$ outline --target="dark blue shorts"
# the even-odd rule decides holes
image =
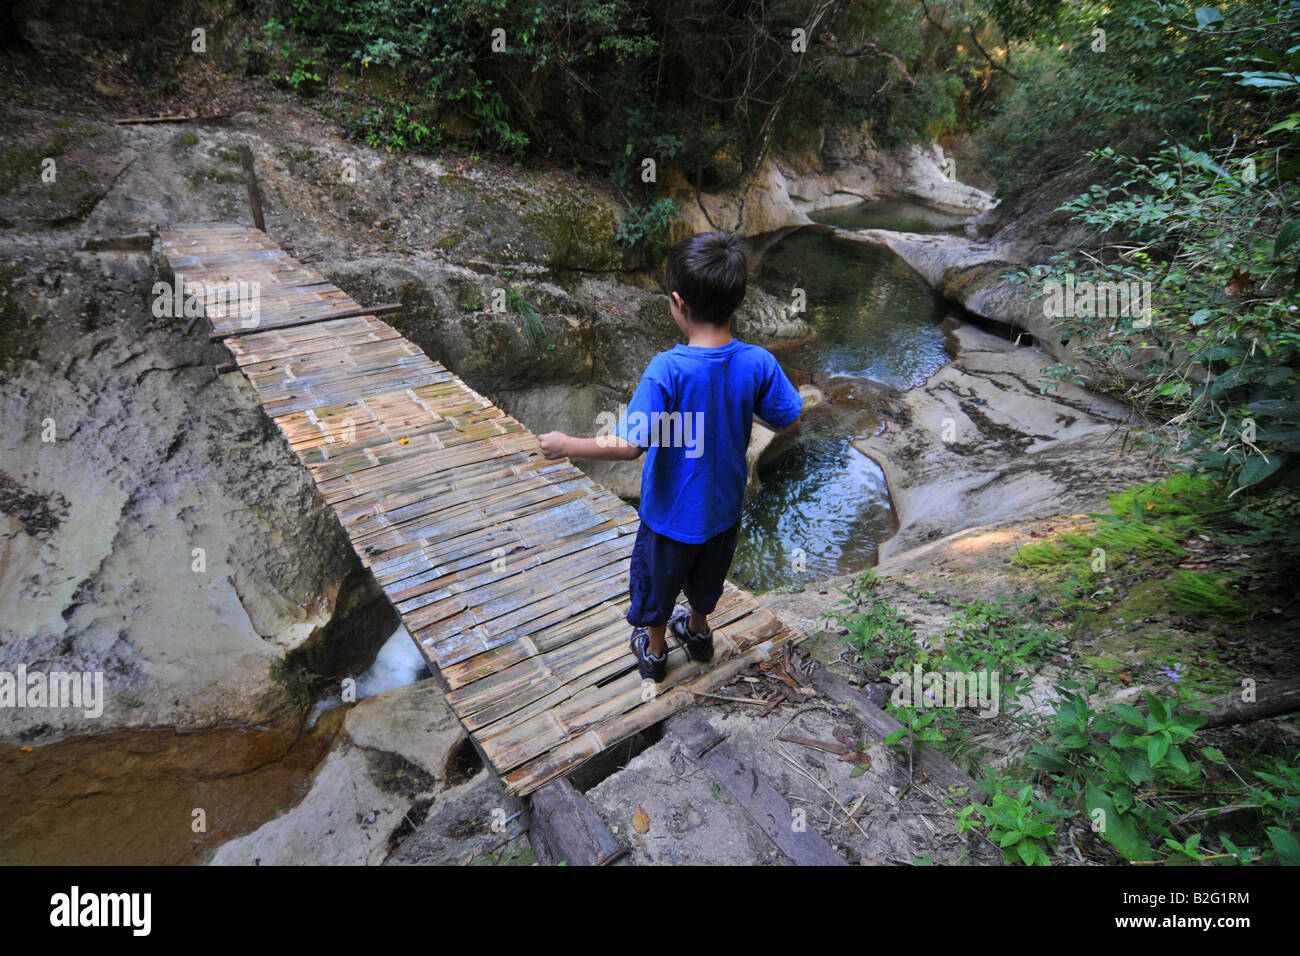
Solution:
[[[739,521],[729,529],[702,543],[684,543],[657,533],[641,522],[630,561],[630,582],[631,604],[627,619],[634,627],[660,626],[666,624],[673,611],[680,593],[684,590],[691,607],[701,614],[711,614],[720,599],[736,546]]]

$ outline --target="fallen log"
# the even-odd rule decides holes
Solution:
[[[544,865],[602,866],[619,864],[628,852],[612,834],[597,812],[580,792],[565,778],[561,777],[531,794],[529,838],[537,860]]]
[[[818,663],[810,678],[810,684],[829,699],[848,707],[851,715],[876,739],[884,739],[904,725],[888,715],[862,693]],[[916,765],[924,771],[942,793],[953,787],[964,788],[972,803],[987,803],[987,794],[977,786],[972,778],[932,747],[922,744],[915,751]]]
[[[715,728],[702,716],[698,714],[676,725],[673,732],[687,749],[691,757],[707,767],[716,782],[750,817],[753,822],[792,863],[803,866],[845,866],[845,859],[811,827],[797,829],[790,824],[796,816],[790,805],[758,771],[745,755],[735,752],[725,741],[727,736]]]
[[[1204,701],[1214,706],[1204,712],[1208,718],[1205,726],[1210,727],[1245,722],[1289,712],[1300,710],[1300,677],[1258,687],[1255,691],[1255,700],[1247,702],[1242,700],[1242,691],[1235,691]]]

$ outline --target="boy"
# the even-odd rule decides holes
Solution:
[[[667,668],[666,627],[696,661],[710,661],[714,642],[706,617],[717,605],[734,553],[747,480],[746,453],[754,420],[785,436],[799,434],[802,399],[769,351],[733,338],[729,321],[745,295],[747,271],[743,250],[730,234],[712,233],[688,237],[670,251],[666,267],[671,315],[688,342],[653,357],[613,435],[577,439],[556,431],[538,436],[544,457],[631,460],[645,453],[639,513],[641,520],[630,563],[632,649],[642,678],[664,681]],[[677,596],[684,588],[691,610],[676,607]]]

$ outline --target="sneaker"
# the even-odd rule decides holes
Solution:
[[[630,644],[632,652],[637,659],[639,676],[643,679],[648,678],[661,683],[666,677],[667,665],[667,650],[662,656],[654,656],[648,652],[649,635],[645,628],[635,628],[632,633]]]
[[[701,635],[690,631],[689,626],[690,612],[685,608],[678,606],[669,621],[669,628],[673,634],[687,649],[692,659],[698,662],[708,662],[713,658],[714,644],[711,630]]]

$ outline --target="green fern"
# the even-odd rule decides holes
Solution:
[[[1133,487],[1112,495],[1109,500],[1110,514],[1090,515],[1101,523],[1093,533],[1064,532],[1056,540],[1023,546],[1016,554],[1019,562],[1027,566],[1067,565],[1082,569],[1093,561],[1097,549],[1104,550],[1108,566],[1119,564],[1129,559],[1182,558],[1189,553],[1182,543],[1213,520],[1237,507],[1227,501],[1211,480],[1184,472],[1175,472],[1162,480]]]
[[[1175,570],[1166,582],[1166,589],[1180,609],[1193,615],[1232,618],[1244,616],[1252,611],[1254,603],[1232,586],[1238,576],[1224,573]]]
[[[1194,475],[1189,472],[1177,471],[1158,481],[1123,490],[1111,496],[1109,502],[1112,515],[1141,519],[1188,515],[1208,516],[1232,510],[1235,506],[1227,500],[1214,481],[1203,475]]]
[[[520,317],[524,335],[530,346],[536,353],[543,353],[551,344],[547,340],[545,327],[540,318],[537,310],[523,295],[512,289],[507,293],[507,297]]]

